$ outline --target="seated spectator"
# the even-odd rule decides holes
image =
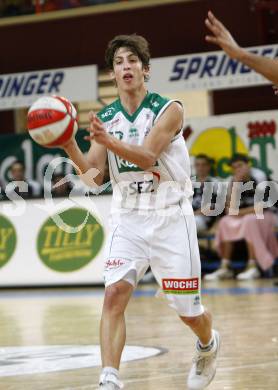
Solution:
[[[204,186],[206,182],[212,182],[216,184],[215,188],[213,189],[212,196],[210,202],[207,206],[209,208],[215,203],[217,196],[217,180],[209,175],[212,167],[210,158],[204,154],[200,154],[195,157],[194,167],[195,165],[196,181],[197,186],[193,183],[194,195],[193,193],[192,205],[194,212],[196,222],[197,232],[198,233],[205,231],[211,227],[217,218],[213,216],[208,216],[204,215],[201,209],[202,203],[202,199],[204,190]]]
[[[36,198],[42,196],[42,190],[41,186],[38,182],[31,180],[27,180],[25,177],[25,167],[23,162],[19,161],[15,161],[10,168],[10,176],[11,182],[7,185],[5,190],[6,196],[10,199],[15,199],[15,193],[24,199]]]
[[[254,197],[256,188],[259,183],[256,177],[256,171],[252,170],[249,165],[249,160],[247,156],[238,154],[231,159],[231,165],[233,176],[230,185],[230,195],[227,205],[234,208],[236,203],[233,191],[232,193],[233,183],[240,182],[246,183],[250,181],[253,182],[253,189],[242,192],[239,207],[239,214],[235,216],[227,215],[221,218],[216,236],[216,246],[222,259],[221,266],[218,270],[210,274],[205,275],[205,280],[212,280],[233,278],[233,271],[229,268],[231,257],[233,242],[244,239],[246,242],[248,250],[248,261],[246,270],[237,275],[237,279],[242,280],[259,278],[260,274],[257,265],[264,271],[271,269],[276,257],[278,256],[278,245],[276,237],[274,233],[275,220],[274,213],[269,209],[265,210],[263,219],[258,219],[255,213],[254,206]],[[264,176],[260,173],[261,178]]]
[[[64,175],[62,174],[54,174],[52,178],[52,196],[55,197],[68,197],[72,189],[72,188],[69,182],[67,181],[63,181],[64,177]]]

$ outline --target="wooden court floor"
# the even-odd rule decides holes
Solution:
[[[98,324],[100,317],[103,294],[103,289],[86,288],[82,289],[0,290],[0,390],[95,390],[100,367],[73,368],[66,370],[59,370],[60,355],[55,353],[40,356],[40,348],[48,346],[89,346],[98,344]],[[214,314],[214,327],[220,331],[222,338],[222,346],[217,374],[209,389],[214,390],[278,390],[278,287],[274,288],[271,280],[262,280],[254,282],[224,282],[212,284],[203,284],[204,291],[203,302]],[[122,364],[121,375],[126,390],[186,390],[186,377],[194,352],[194,337],[162,299],[154,297],[156,285],[146,285],[139,288],[129,304],[126,319],[128,329],[127,334],[127,345],[162,348],[163,353],[156,356],[134,361],[130,361]],[[7,352],[10,347],[35,347],[39,345],[37,359],[33,364],[27,351],[13,355],[7,361]],[[56,367],[57,372],[41,372],[42,362],[38,357],[43,356],[52,367]],[[23,375],[18,364],[28,358],[33,372]],[[7,376],[6,369],[12,371]]]

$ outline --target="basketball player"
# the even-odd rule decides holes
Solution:
[[[214,15],[210,10],[207,17],[205,21],[207,28],[211,31],[213,35],[206,35],[206,41],[217,45],[221,47],[225,51],[228,56],[241,62],[254,70],[262,75],[274,84],[278,86],[278,63],[277,59],[273,59],[257,55],[246,50],[239,46],[234,39],[230,33],[226,28]]]
[[[196,355],[188,377],[188,389],[204,389],[213,379],[216,369],[216,358],[219,348],[219,335],[212,327],[211,315],[202,307],[200,293],[200,263],[194,216],[191,205],[188,199],[192,195],[189,157],[182,134],[183,122],[183,108],[180,102],[167,99],[147,90],[146,83],[150,70],[149,63],[150,57],[148,43],[143,37],[136,35],[124,35],[115,37],[109,44],[106,53],[106,59],[111,75],[117,86],[119,98],[96,115],[91,112],[89,134],[87,139],[91,141],[91,147],[86,158],[81,152],[74,139],[63,148],[77,165],[82,173],[86,173],[91,168],[97,168],[100,172],[94,182],[101,185],[107,154],[113,187],[112,225],[106,251],[104,277],[106,287],[101,321],[100,338],[103,369],[100,377],[99,388],[103,390],[118,390],[123,386],[119,379],[120,360],[126,337],[124,312],[136,285],[150,266],[170,305],[177,313],[184,324],[188,325],[197,336]]]

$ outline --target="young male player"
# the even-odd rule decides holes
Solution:
[[[196,357],[188,377],[188,389],[204,389],[213,379],[216,369],[216,358],[219,348],[219,335],[211,326],[211,316],[201,304],[200,291],[200,262],[194,217],[191,205],[188,199],[192,195],[189,157],[182,134],[183,122],[183,109],[180,102],[166,99],[157,94],[148,92],[145,83],[149,76],[149,63],[150,57],[148,43],[143,37],[135,35],[116,36],[109,44],[106,53],[106,61],[118,90],[119,98],[100,112],[97,116],[92,113],[90,117],[90,135],[86,138],[91,141],[91,147],[87,157],[82,154],[74,139],[63,148],[77,165],[82,173],[86,173],[91,168],[97,168],[100,172],[94,182],[101,185],[107,154],[113,187],[113,223],[107,247],[104,276],[106,288],[101,322],[100,339],[103,368],[100,378],[100,390],[116,390],[122,387],[119,377],[119,367],[126,336],[124,313],[129,300],[138,282],[150,265],[171,306],[198,337],[196,348]]]

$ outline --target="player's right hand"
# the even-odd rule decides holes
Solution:
[[[84,137],[85,140],[91,141],[93,140],[100,144],[101,144],[109,148],[109,142],[113,137],[109,134],[106,131],[104,126],[102,122],[92,110],[89,114],[89,118],[90,124],[87,130],[89,134],[89,135]]]

